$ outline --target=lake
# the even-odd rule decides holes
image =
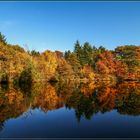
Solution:
[[[42,83],[35,84],[30,87],[26,85],[22,85],[19,87],[14,87],[10,85],[1,85],[0,88],[0,138],[105,138],[125,138],[140,137],[140,83],[132,82],[125,82],[117,84],[110,84],[106,83],[98,84],[100,83],[76,84],[72,81],[71,83],[41,84]]]

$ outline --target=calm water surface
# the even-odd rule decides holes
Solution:
[[[116,85],[104,84],[96,84],[92,83],[88,84],[80,84],[80,85],[72,83],[66,84],[57,84],[53,85],[49,84],[36,84],[29,88],[29,87],[22,86],[19,88],[5,85],[1,85],[0,90],[0,138],[11,138],[20,137],[27,138],[31,137],[50,138],[71,138],[77,138],[84,137],[82,138],[105,137],[140,137],[140,83],[125,82]]]

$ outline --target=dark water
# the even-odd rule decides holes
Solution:
[[[45,138],[87,138],[103,138],[101,137],[111,138],[126,137],[124,138],[133,137],[140,137],[140,84],[138,83],[126,82],[115,85],[105,84],[96,84],[92,83],[88,84],[76,84],[74,82],[66,84],[57,84],[53,85],[49,84],[36,84],[31,87],[25,87],[24,85],[19,88],[5,85],[1,85],[0,90],[0,137],[3,138]]]

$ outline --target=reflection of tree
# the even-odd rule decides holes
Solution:
[[[93,115],[99,112],[103,113],[115,109],[121,114],[138,115],[140,114],[140,83],[134,83],[130,82],[126,83],[122,83],[115,85],[95,84],[96,83],[81,84],[70,81],[69,83],[58,83],[54,85],[48,84],[44,84],[40,83],[34,84],[30,87],[25,86],[18,88],[13,87],[9,86],[9,88],[5,86],[0,87],[0,124],[1,129],[3,128],[3,124],[7,119],[11,118],[15,118],[19,116],[25,112],[30,112],[30,109],[39,108],[45,112],[49,110],[53,110],[64,106],[70,109],[72,108],[75,110],[75,114],[78,121],[80,121],[81,117],[85,117],[86,119],[90,119]]]
[[[111,110],[116,108],[119,112],[124,113],[122,114],[136,115],[140,114],[140,84],[136,83],[122,83],[115,86],[111,85],[96,85],[92,91],[89,87],[89,85],[83,85],[81,89],[82,89],[80,94],[80,92],[74,95],[69,98],[69,102],[67,102],[69,105],[75,109],[76,115],[78,120],[82,117],[80,116],[84,116],[88,119],[89,118],[95,113],[99,112],[99,111],[103,113],[107,111],[111,111]],[[82,96],[81,94],[82,92]]]
[[[53,110],[57,108],[59,108],[63,106],[62,99],[57,96],[55,89],[52,85],[48,84],[46,85],[44,86],[46,87],[39,86],[42,88],[39,88],[39,91],[37,96],[35,96],[35,98],[33,102],[33,106],[36,107],[40,107],[43,111],[47,112],[49,110]]]
[[[93,95],[92,94],[96,86],[94,83],[90,83],[86,85],[83,85],[80,90],[82,94],[83,93],[86,97],[87,96]]]
[[[11,118],[15,118],[22,114],[23,112],[27,110],[27,104],[28,106],[27,98],[22,96],[24,95],[19,91],[21,90],[16,90],[12,88],[8,89],[2,96],[0,96],[0,122],[4,122],[7,119]]]
[[[67,100],[66,105],[70,108],[74,108],[75,110],[76,115],[77,119],[78,120],[80,121],[81,116],[83,116],[87,118],[87,119],[91,119],[90,118],[93,114],[98,112],[98,108],[96,106],[96,100],[94,90],[92,94],[90,97],[90,98],[86,96],[80,92],[77,92],[73,93],[73,95]]]
[[[8,84],[1,84],[0,89],[0,94],[2,90],[4,92],[8,90],[9,86]]]
[[[0,131],[2,131],[4,127],[4,123],[2,122],[0,122]]]
[[[67,83],[57,83],[55,86],[56,91],[57,95],[63,99],[63,102],[67,108],[67,99],[68,101],[70,97],[75,93],[79,93],[79,85],[80,87],[79,83],[76,83],[72,81],[67,82],[69,83],[65,82]]]
[[[118,93],[116,99],[116,107],[119,113],[120,112],[122,114],[137,115],[139,115],[140,113],[140,83],[130,82],[128,83],[123,83],[117,86],[118,88]]]
[[[115,101],[116,93],[116,89],[115,89],[112,87],[101,87],[98,89],[98,93],[97,97],[98,103],[100,107],[100,111],[102,112],[111,111],[115,106]]]
[[[136,116],[134,115],[140,115],[140,95],[138,95],[134,93],[130,94],[126,97],[128,98],[123,98],[121,105],[122,106],[117,107],[118,112],[122,114],[127,114]]]
[[[23,94],[24,92],[24,95],[28,95],[26,96],[30,97],[32,96],[32,85],[30,84],[22,84],[22,82],[19,86],[20,89]],[[17,88],[16,86],[15,88]]]

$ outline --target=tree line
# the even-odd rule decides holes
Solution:
[[[64,52],[57,51],[53,52],[49,50],[47,50],[42,53],[38,52],[34,50],[30,51],[27,51],[23,48],[18,45],[12,45],[7,43],[5,36],[0,33],[0,82],[26,83],[30,84],[34,82],[43,81],[59,81],[64,82],[72,80],[80,82],[81,81],[100,81],[104,80],[109,81],[132,80],[140,80],[140,46],[130,45],[118,46],[113,50],[109,50],[102,46],[98,47],[92,46],[90,43],[86,42],[82,45],[78,40],[74,45],[73,51],[68,50]]]

